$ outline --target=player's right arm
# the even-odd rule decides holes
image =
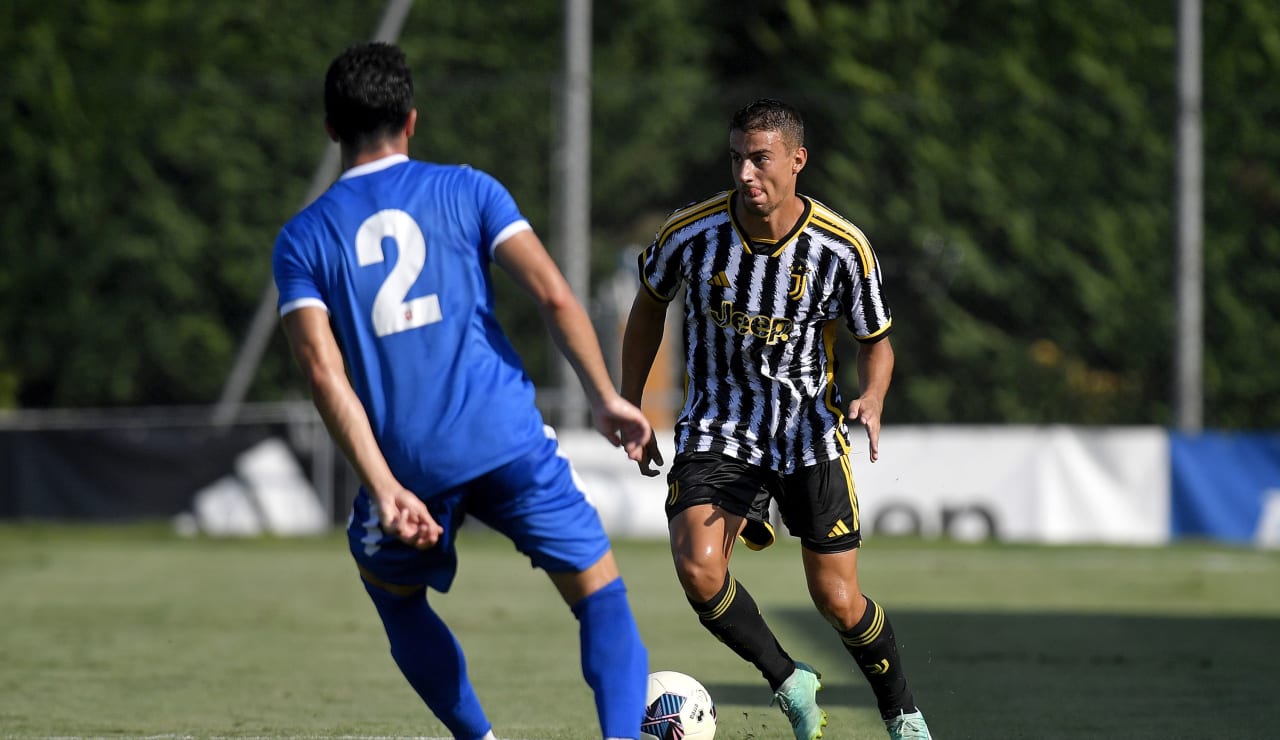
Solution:
[[[347,376],[343,359],[325,309],[315,306],[307,306],[285,313],[283,324],[295,360],[307,378],[315,405],[332,437],[350,461],[376,506],[383,530],[412,546],[425,549],[435,545],[443,529],[429,513],[423,501],[401,485],[387,463],[375,438],[366,412]]]
[[[626,325],[622,347],[622,361],[621,390],[622,396],[636,406],[640,406],[646,384],[663,337],[668,304],[657,299],[643,285],[637,293]],[[645,448],[645,455],[638,461],[641,473],[652,477],[660,473],[649,464],[663,465],[663,460],[655,438]]]

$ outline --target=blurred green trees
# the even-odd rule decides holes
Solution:
[[[593,106],[593,273],[600,283],[618,268],[627,246],[646,242],[667,211],[730,184],[724,149],[728,116],[749,99],[769,94],[794,101],[808,117],[811,160],[801,188],[842,212],[867,232],[887,268],[899,364],[887,422],[1170,423],[1174,343],[1175,5],[1084,0],[690,2],[623,0],[596,4]],[[215,400],[270,273],[269,252],[278,228],[299,206],[325,142],[320,125],[320,87],[325,66],[336,50],[372,35],[382,4],[285,0],[229,4],[144,0],[59,3],[13,0],[0,9],[0,153],[5,165],[0,181],[0,407],[208,403]],[[1228,7],[1206,3],[1204,20],[1206,423],[1216,427],[1277,427],[1280,417],[1280,266],[1280,6],[1266,0],[1243,0]],[[551,236],[562,3],[551,0],[514,3],[418,2],[409,15],[401,42],[414,66],[421,121],[414,155],[484,168],[505,182],[544,238]],[[553,383],[544,332],[534,313],[516,299],[503,302],[503,317],[539,383]],[[276,399],[302,392],[278,335],[254,381],[252,399]],[[852,362],[844,362],[845,385],[852,390]]]

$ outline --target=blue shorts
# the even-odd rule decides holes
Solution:
[[[427,550],[414,549],[382,531],[373,503],[363,488],[356,497],[347,530],[350,550],[366,581],[376,586],[411,587],[427,586],[441,592],[448,592],[457,570],[456,536],[467,516],[472,516],[511,539],[517,549],[529,557],[532,565],[551,573],[580,572],[595,564],[611,547],[597,512],[576,484],[568,460],[560,455],[557,442],[548,429],[548,439],[526,455],[455,488],[436,494],[426,501],[427,507],[444,531],[437,545]]]

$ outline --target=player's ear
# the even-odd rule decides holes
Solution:
[[[336,131],[330,123],[327,117],[324,120],[324,128],[328,136],[332,141],[337,142],[339,141],[339,137]]]
[[[802,146],[797,148],[793,154],[793,160],[792,173],[797,174],[802,170],[807,162],[807,149]]]
[[[406,138],[412,138],[414,134],[418,115],[416,108],[412,108],[407,117],[404,131],[405,131]]]

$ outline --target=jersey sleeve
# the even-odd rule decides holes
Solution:
[[[273,274],[279,295],[278,304],[279,315],[283,316],[295,310],[309,306],[319,307],[328,311],[328,306],[318,286],[315,270],[314,254],[306,252],[305,241],[298,236],[296,219],[281,230],[273,250]]]
[[[481,243],[486,250],[488,258],[492,259],[494,248],[512,235],[533,228],[521,213],[513,197],[509,192],[496,178],[480,170],[472,170],[475,198],[479,209],[481,236]]]
[[[638,272],[641,283],[654,298],[667,304],[674,299],[680,287],[682,278],[679,265],[680,245],[673,237],[669,219],[657,233],[649,247],[638,254]]]
[[[845,320],[848,328],[858,341],[866,343],[874,342],[888,335],[892,327],[892,315],[884,296],[880,264],[869,242],[862,240],[855,240],[842,263],[842,301],[845,308]]]

